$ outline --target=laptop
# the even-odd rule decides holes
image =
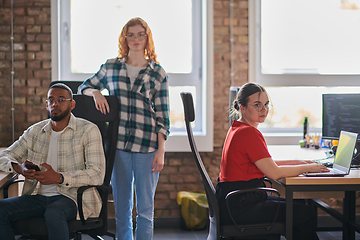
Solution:
[[[333,168],[327,168],[331,171],[327,172],[311,173],[304,173],[304,176],[313,177],[318,177],[341,176],[349,175],[353,155],[358,134],[356,133],[349,132],[345,131],[341,131],[340,134],[339,143],[337,148],[335,157],[333,165]]]

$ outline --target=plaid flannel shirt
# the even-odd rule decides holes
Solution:
[[[127,75],[126,65],[124,59],[114,58],[108,59],[106,63],[102,65],[99,71],[79,86],[78,93],[82,94],[85,89],[89,88],[101,90],[107,89],[110,95],[116,95],[119,100],[119,123],[117,148],[124,151],[147,153],[157,150],[157,133],[162,133],[166,140],[169,134],[170,123],[169,116],[169,103],[168,76],[161,66],[151,60],[145,69],[141,70],[132,87],[129,79]]]
[[[70,120],[68,125],[58,139],[58,172],[62,173],[65,181],[57,186],[59,193],[70,198],[76,203],[77,195],[77,189],[82,186],[89,185],[100,185],[103,183],[105,174],[105,158],[103,150],[101,134],[96,125],[84,119],[76,118],[71,114]],[[14,162],[22,164],[27,159],[38,165],[46,162],[49,145],[51,130],[52,129],[50,119],[46,119],[29,127],[18,140],[0,154],[0,171],[9,172],[14,172],[11,163]],[[83,200],[84,216],[86,220],[89,217],[97,217],[100,212],[102,204],[99,194],[95,189],[91,188],[84,192]],[[37,180],[26,179],[23,189],[23,195],[36,194]]]

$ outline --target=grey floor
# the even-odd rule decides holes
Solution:
[[[180,222],[167,221],[165,222],[155,222],[154,236],[153,240],[206,240],[208,233],[208,229],[199,231],[185,231],[180,228]],[[326,216],[318,216],[318,226],[323,227],[327,226],[340,227],[341,223],[333,218]],[[338,231],[334,231],[332,232],[318,232],[318,237],[319,235],[320,240],[342,240],[342,232]],[[109,232],[116,232],[115,227],[115,222],[111,221],[109,224]],[[85,235],[81,238],[84,240],[89,240],[93,239]],[[360,234],[356,232],[355,240],[360,240]],[[357,215],[356,223],[360,223],[360,215]],[[113,239],[104,235],[103,239],[108,240]],[[285,237],[281,237],[281,240],[286,240]],[[161,227],[155,227],[159,225]]]
[[[206,240],[206,239],[208,232],[207,230],[197,231],[186,231],[182,230],[179,228],[159,228],[154,230],[154,240],[170,240],[168,239],[175,240]],[[319,235],[320,240],[341,240],[342,238],[342,233],[340,232],[318,232],[318,237]],[[83,240],[90,240],[91,238],[87,236],[83,236]],[[356,240],[360,240],[360,234],[356,233]],[[110,237],[104,236],[104,240],[112,239]],[[285,237],[281,237],[281,240],[285,240]]]

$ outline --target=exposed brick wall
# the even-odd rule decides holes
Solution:
[[[28,126],[47,117],[44,102],[49,84],[51,80],[51,63],[50,0],[14,0],[15,84],[15,139],[17,139]],[[211,179],[215,182],[219,172],[222,145],[228,128],[228,108],[230,81],[230,17],[229,0],[214,0],[214,95],[216,100],[214,104],[214,152],[200,153]],[[160,218],[179,218],[179,209],[176,202],[177,191],[204,191],[200,177],[191,153],[165,153],[165,168],[161,173],[155,199],[155,217]],[[8,146],[12,143],[11,134],[11,73],[10,14],[10,0],[0,0],[0,132],[0,146]],[[234,0],[233,12],[234,16],[233,22],[234,44],[234,85],[241,85],[248,81],[248,7],[247,0]]]
[[[196,166],[192,153],[166,153],[165,158],[165,168],[161,171],[155,197],[155,217],[168,218],[174,218],[179,217],[179,207],[176,201],[178,191],[187,191],[204,192],[204,188],[202,182],[201,177]],[[213,181],[215,183],[219,173],[220,160],[221,156],[221,148],[215,148],[213,152],[204,153],[200,153],[202,159],[210,177]]]
[[[230,75],[231,71],[230,34],[230,0],[215,0],[214,3],[214,94],[216,101],[214,101],[214,147],[222,147],[229,125],[228,119],[229,97],[229,89],[231,85],[231,79]],[[248,5],[247,1],[233,0],[233,37],[234,41],[233,66],[234,75],[233,84],[235,86],[240,86],[248,81]]]
[[[14,0],[14,26],[13,30],[14,34],[14,102],[15,140],[19,137],[27,127],[34,123],[46,118],[47,116],[44,103],[51,78],[51,42],[50,19],[50,0],[27,0]],[[0,103],[0,146],[8,146],[12,143],[11,108],[11,60],[12,56],[11,51],[11,10],[10,0],[0,0]]]

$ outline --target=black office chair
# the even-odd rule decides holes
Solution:
[[[9,190],[10,186],[16,183],[23,182],[25,181],[22,179],[18,179],[19,174],[15,173],[11,173],[10,175],[9,173],[10,179],[3,184],[0,188],[0,191],[3,190],[3,197],[4,199],[9,197]]]
[[[74,95],[74,99],[76,102],[76,106],[72,112],[75,116],[86,119],[94,123],[99,127],[102,137],[106,161],[106,171],[103,184],[99,186],[83,186],[78,189],[77,202],[80,216],[80,220],[72,220],[68,222],[69,230],[71,238],[77,239],[81,239],[81,234],[86,234],[90,236],[94,239],[103,239],[98,236],[108,235],[115,239],[115,234],[108,232],[108,212],[107,208],[108,200],[108,193],[115,156],[118,131],[118,100],[116,96],[105,96],[110,106],[110,113],[104,115],[96,109],[92,97],[81,95]],[[44,218],[35,218],[11,223],[15,233],[22,236],[21,239],[47,239],[47,230]],[[102,208],[99,216],[85,220],[83,215],[82,204],[82,195],[85,190],[94,187],[98,190],[102,200]]]
[[[232,225],[224,225],[220,223],[219,206],[215,193],[216,191],[203,163],[195,143],[190,123],[195,120],[195,116],[193,103],[193,99],[191,93],[182,92],[181,96],[183,103],[184,109],[185,121],[189,143],[195,161],[201,175],[206,194],[209,207],[209,217],[210,221],[209,232],[207,240],[216,240],[225,238],[242,239],[256,239],[260,238],[273,239],[280,239],[280,235],[285,235],[285,224],[276,222],[274,221],[270,223],[260,224],[238,225],[235,223]],[[279,196],[281,196],[276,189],[268,188],[255,188],[251,189],[234,191],[228,194],[226,198],[228,199],[235,195],[251,191],[269,191],[275,193]],[[275,221],[276,216],[274,218]]]
[[[55,80],[57,81],[52,81],[49,86],[49,87],[57,83],[62,83],[66,85],[72,90],[73,94],[77,94],[77,90],[79,86],[84,82],[82,81],[75,81],[59,80]]]

